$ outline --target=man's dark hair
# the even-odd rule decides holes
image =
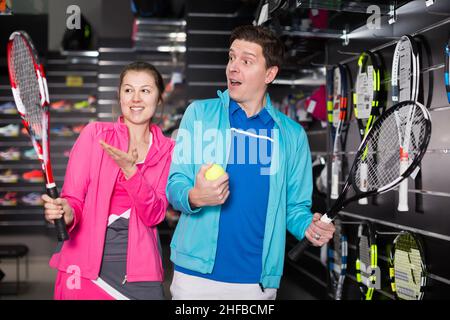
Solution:
[[[262,47],[263,55],[265,59],[267,68],[274,66],[280,68],[283,62],[284,52],[284,46],[280,39],[273,33],[269,30],[263,27],[259,26],[248,25],[244,25],[236,28],[232,31],[229,44],[231,45],[235,40],[242,40],[258,44]]]

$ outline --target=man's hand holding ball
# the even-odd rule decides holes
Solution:
[[[229,176],[220,165],[214,164],[202,165],[197,175],[194,187],[189,192],[189,201],[192,208],[197,208],[205,206],[211,206],[222,205],[227,199],[230,193],[229,188]]]

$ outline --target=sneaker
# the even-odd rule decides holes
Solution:
[[[65,100],[57,100],[59,101],[52,102],[50,105],[50,109],[59,112],[68,112],[72,110],[72,108],[71,103]]]
[[[95,96],[89,96],[87,100],[77,101],[79,102],[74,103],[73,108],[78,111],[91,112],[95,112],[95,106],[97,101]]]
[[[73,136],[74,134],[70,127],[66,126],[62,126],[58,127],[55,127],[51,128],[50,132],[55,135],[58,136],[65,137],[69,136]]]
[[[5,103],[0,104],[0,113],[3,114],[18,114],[16,106],[14,102],[7,102]]]
[[[63,153],[64,156],[68,158],[70,157],[70,155],[71,149],[67,149],[69,150],[65,150]]]
[[[84,124],[78,124],[80,125],[76,125],[72,127],[72,131],[77,134],[81,133],[81,132],[86,125]]]
[[[30,148],[32,149],[29,149],[23,152],[23,155],[25,159],[34,160],[38,160],[38,155],[37,155],[35,150],[33,149],[35,148]]]
[[[5,195],[1,196],[0,197],[0,206],[16,206],[17,204],[17,193],[15,192],[7,192]]]
[[[21,201],[25,204],[34,206],[38,206],[43,205],[43,201],[41,198],[41,194],[36,192],[32,192],[25,195],[21,198]]]
[[[9,137],[18,137],[19,135],[19,125],[15,124],[9,124],[9,125],[2,127],[0,127],[0,136]]]
[[[13,171],[9,169],[5,171],[0,173],[0,182],[5,183],[17,183],[18,181],[19,175],[12,172]]]
[[[11,147],[3,151],[0,151],[0,160],[7,161],[11,161],[20,160],[20,152],[18,148],[14,147]]]
[[[28,182],[35,183],[44,182],[44,176],[41,170],[39,170],[35,169],[24,173],[22,174],[22,178]]]
[[[22,127],[20,131],[22,135],[29,136],[28,129],[27,131],[26,127]]]

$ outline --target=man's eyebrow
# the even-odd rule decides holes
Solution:
[[[252,53],[253,52],[244,51],[243,54],[252,56],[256,58],[256,54]]]
[[[257,57],[256,54],[253,53],[248,51],[243,51],[243,54],[246,55],[253,56],[255,58]],[[233,48],[230,48],[229,52],[232,53],[230,52],[234,52]]]

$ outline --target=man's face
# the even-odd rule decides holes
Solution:
[[[265,93],[267,86],[275,77],[279,67],[275,67],[266,68],[266,63],[261,46],[253,42],[242,40],[234,40],[230,47],[229,54],[229,59],[226,70],[227,81],[227,85],[230,97],[238,103],[245,103],[256,99],[260,99]]]

